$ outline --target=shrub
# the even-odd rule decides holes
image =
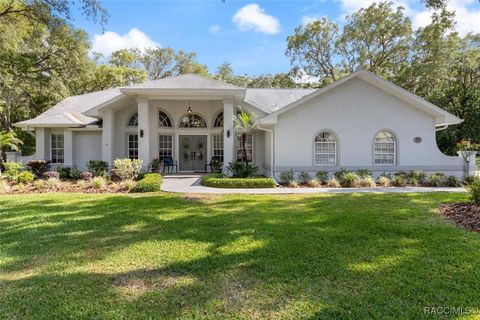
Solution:
[[[445,184],[449,187],[458,187],[460,184],[459,180],[456,176],[450,175],[445,180]]]
[[[407,175],[409,183],[414,186],[417,186],[422,185],[426,183],[427,176],[425,172],[416,170],[412,171],[410,171]]]
[[[340,170],[336,172],[335,173],[334,175],[337,180],[337,181],[342,182],[343,180],[344,175],[348,173],[350,173],[350,171],[348,171],[348,170],[344,168],[340,168]]]
[[[22,183],[18,183],[18,184],[14,186],[14,190],[18,192],[22,192],[25,191],[26,187],[26,185]]]
[[[299,173],[298,178],[301,183],[308,183],[308,182],[311,178],[308,172],[303,171]]]
[[[144,175],[142,179],[138,181],[136,186],[133,189],[134,192],[140,192],[138,193],[149,192],[153,192],[160,191],[160,189],[162,181],[162,177],[160,174],[156,173],[148,173]]]
[[[94,177],[91,181],[91,187],[93,187],[95,189],[102,189],[106,187],[107,183],[106,179],[105,178],[101,176],[96,176],[98,177]]]
[[[136,184],[136,182],[132,180],[126,180],[122,182],[122,187],[128,190],[131,190],[135,188]]]
[[[142,164],[144,160],[138,159],[132,159],[127,158],[123,159],[116,159],[113,164],[112,172],[114,176],[123,181],[129,179],[131,180],[137,177],[141,169]]]
[[[287,184],[288,187],[293,188],[298,188],[299,186],[298,182],[294,180],[290,181]]]
[[[445,177],[445,174],[441,173],[433,173],[435,174],[431,174],[429,178],[429,182],[430,186],[434,187],[438,187],[442,185]]]
[[[407,185],[407,180],[404,175],[395,175],[392,179],[391,181],[392,185],[396,186],[397,187],[406,187]]]
[[[371,170],[364,168],[366,169],[359,169],[357,170],[357,174],[360,178],[373,177],[373,174]]]
[[[58,179],[60,178],[50,177],[44,181],[44,186],[50,189],[56,189],[60,187],[61,183],[62,182]],[[52,172],[51,170],[50,172]]]
[[[316,173],[316,177],[320,183],[324,184],[328,181],[329,177],[329,175],[327,171],[319,171]]]
[[[87,181],[91,180],[93,178],[93,174],[89,172],[85,171],[86,172],[81,172],[80,175],[80,179]]]
[[[222,174],[210,174],[202,176],[201,180],[201,184],[205,186],[217,188],[273,188],[277,185],[274,180],[270,178],[261,177],[243,178],[229,178]]]
[[[294,180],[294,175],[293,171],[285,171],[280,173],[280,180],[285,183],[287,183]]]
[[[360,178],[359,182],[358,180],[358,185],[361,187],[376,187],[376,183],[374,178],[371,176],[365,176],[362,178]]]
[[[10,187],[7,181],[5,180],[0,177],[0,192],[7,192],[10,188]]]
[[[226,169],[233,173],[232,174],[234,178],[245,178],[252,177],[256,176],[258,171],[258,167],[255,166],[250,164],[246,164],[241,162],[230,162]]]
[[[337,188],[341,187],[341,186],[337,179],[335,178],[331,178],[327,181],[326,185],[327,187],[332,188]]]
[[[77,180],[81,178],[81,172],[77,169],[72,169],[70,173],[71,178],[75,180]]]
[[[408,180],[409,176],[408,172],[404,171],[398,171],[393,175],[396,176],[401,176],[404,180]]]
[[[352,172],[347,172],[343,174],[342,179],[343,180],[339,181],[342,186],[345,187],[349,188],[352,187],[356,187],[358,183],[359,179],[358,175]]]
[[[25,171],[21,173],[17,176],[17,181],[18,183],[29,184],[33,182],[35,180],[35,176],[29,171]]]
[[[391,183],[391,181],[389,177],[385,176],[380,176],[378,179],[378,181],[381,187],[390,187]]]
[[[35,190],[36,189],[38,190],[44,188],[45,185],[44,180],[38,179],[40,180],[35,180],[34,183]]]
[[[43,177],[43,173],[49,171],[50,169],[50,161],[44,160],[32,160],[26,163],[26,165],[29,169],[37,178],[41,178]]]
[[[308,181],[308,185],[309,187],[313,187],[315,188],[320,186],[321,184],[321,182],[316,178],[314,178]]]
[[[4,172],[3,173],[6,178],[11,181],[16,181],[18,176],[23,169],[24,168],[22,163],[20,162],[7,161],[3,163],[4,168]]]
[[[480,205],[480,178],[477,177],[470,180],[465,186],[471,200],[478,205]]]
[[[87,168],[90,173],[95,177],[99,176],[103,177],[107,173],[109,165],[107,161],[97,160],[90,160],[87,164]]]
[[[47,171],[42,174],[43,178],[47,179],[52,178],[59,179],[59,173],[55,171]]]
[[[62,179],[70,179],[71,177],[71,168],[62,166],[58,166],[56,169],[56,170],[59,174],[59,178]]]
[[[475,181],[476,179],[480,179],[479,177],[470,175],[470,176],[465,177],[463,181],[463,184],[466,185],[470,183]]]

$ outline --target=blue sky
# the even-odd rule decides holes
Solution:
[[[148,1],[106,0],[102,1],[111,16],[103,31],[101,26],[86,21],[77,11],[73,24],[87,31],[94,49],[107,55],[114,49],[135,46],[140,48],[156,45],[197,52],[198,61],[207,65],[212,73],[224,61],[229,61],[237,74],[252,74],[286,72],[290,69],[289,59],[284,55],[287,36],[293,34],[294,28],[301,23],[323,16],[342,24],[345,16],[364,6],[368,6],[372,0],[321,0],[299,1],[274,0],[266,1],[239,1],[229,0],[195,1],[153,0]],[[480,3],[476,0],[450,0],[449,7],[457,12],[458,30],[463,34],[473,30],[480,31]],[[399,0],[395,2],[404,6],[415,27],[427,24],[431,13],[425,10],[419,0]]]

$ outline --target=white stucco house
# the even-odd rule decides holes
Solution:
[[[314,173],[320,170],[335,172],[342,167],[352,170],[368,168],[377,174],[402,170],[423,170],[429,172],[443,172],[450,175],[463,176],[464,162],[461,157],[447,156],[440,152],[436,144],[436,131],[460,123],[461,119],[389,82],[367,71],[358,71],[321,89],[256,89],[244,88],[194,75],[182,75],[125,87],[115,88],[67,98],[36,118],[16,123],[18,127],[33,131],[36,137],[36,153],[30,157],[10,153],[10,160],[46,159],[58,164],[85,170],[88,160],[105,160],[111,164],[115,158],[142,158],[145,167],[155,157],[169,157],[178,162],[179,171],[203,171],[205,162],[219,156],[225,164],[241,157],[239,141],[233,127],[233,116],[239,107],[256,115],[255,130],[247,137],[248,156],[264,175],[278,177],[282,171],[307,172]],[[475,171],[475,161],[470,161],[470,171]]]

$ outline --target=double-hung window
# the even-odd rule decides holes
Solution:
[[[62,134],[51,134],[51,161],[52,163],[63,164],[64,162],[64,135]]]

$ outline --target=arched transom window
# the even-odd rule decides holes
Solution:
[[[190,114],[192,115],[185,115],[182,119],[180,125],[180,127],[185,128],[206,128],[207,126],[206,122],[200,115],[194,114]]]
[[[128,126],[131,127],[138,127],[138,113],[136,113],[129,119],[128,124]]]
[[[159,127],[172,127],[172,123],[170,119],[166,113],[162,111],[159,111],[158,114],[159,123]]]
[[[394,165],[396,157],[396,141],[395,137],[391,132],[387,131],[381,131],[375,136],[374,143],[374,164],[381,165]]]
[[[214,128],[222,128],[224,125],[223,116],[223,112],[219,112],[221,113],[218,113],[214,120],[213,125]]]
[[[326,131],[323,131],[318,134],[315,139],[314,145],[315,159],[315,165],[332,165],[332,166],[336,165],[337,159],[337,147],[336,138],[334,134]]]

